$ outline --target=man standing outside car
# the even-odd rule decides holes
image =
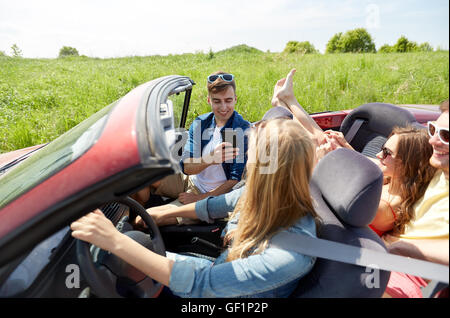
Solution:
[[[219,71],[207,76],[207,86],[208,94],[207,101],[212,111],[196,118],[189,129],[189,136],[183,151],[182,159],[180,163],[183,173],[169,176],[136,193],[133,197],[144,205],[148,200],[151,193],[178,199],[171,203],[175,205],[192,203],[207,197],[220,195],[228,192],[241,180],[246,162],[247,139],[243,132],[251,125],[234,109],[237,102],[235,76],[226,72]],[[232,134],[236,137],[233,142]]]

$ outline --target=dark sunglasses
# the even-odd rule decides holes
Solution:
[[[390,157],[394,158],[393,156],[393,152],[384,146],[381,148],[382,154],[382,159],[385,160],[388,156],[392,156]]]
[[[220,78],[224,81],[228,82],[232,82],[234,78],[234,75],[230,74],[218,74],[216,75],[209,75],[207,79],[209,83],[213,83],[219,78]]]
[[[447,128],[442,128],[437,126],[432,122],[429,121],[427,124],[428,128],[428,133],[430,137],[433,137],[437,132],[441,142],[447,145],[449,144],[449,129]]]

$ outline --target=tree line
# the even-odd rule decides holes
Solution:
[[[337,53],[376,53],[377,51],[371,35],[365,28],[357,28],[344,33],[340,32],[333,35],[327,43],[325,52],[326,54]],[[383,44],[378,51],[380,53],[392,53],[415,52],[429,52],[434,51],[433,47],[427,42],[419,44],[417,42],[411,41],[402,35],[394,45]],[[283,51],[285,53],[298,53],[305,54],[320,53],[309,41],[298,42],[300,41],[289,41]],[[68,46],[64,46],[60,49],[58,57],[60,58],[72,56],[79,56],[78,49]],[[22,57],[22,50],[14,43],[11,48],[11,57]],[[8,56],[2,51],[0,51],[0,56]],[[209,55],[213,57],[213,53],[210,49]]]
[[[77,49],[69,46],[64,46],[60,49],[58,57],[60,57],[58,58],[73,56],[79,56],[79,53]],[[19,48],[17,44],[13,44],[10,49],[11,49],[11,57],[15,57],[15,58],[24,56],[23,55],[22,50]],[[7,55],[4,51],[0,51],[0,57],[3,56],[7,56]]]
[[[344,33],[340,32],[333,35],[327,43],[325,53],[376,53],[377,51],[374,43],[372,37],[366,29],[362,28],[355,28]],[[421,44],[408,40],[403,34],[394,45],[383,44],[378,51],[379,53],[406,52],[426,52],[433,51],[433,47],[427,42]],[[286,46],[283,52],[288,53],[300,53],[305,54],[316,53],[320,52],[308,41],[299,42],[297,41],[289,41]]]

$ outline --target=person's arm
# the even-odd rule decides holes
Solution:
[[[203,198],[202,199],[206,198],[210,196],[218,196],[229,192],[239,181],[237,180],[228,180],[215,189],[209,192],[203,194]]]
[[[184,161],[184,173],[187,175],[195,175],[200,173],[212,164],[213,163],[207,163],[202,160],[202,158],[189,158]],[[196,161],[202,161],[200,162],[194,162]]]
[[[384,235],[383,239],[390,253],[420,259],[449,266],[449,238],[423,239],[408,239],[400,238],[389,235]]]
[[[110,252],[122,259],[139,270],[143,273],[164,285],[168,287],[174,262],[165,257],[151,251],[125,235],[119,232],[114,226],[110,220],[106,218],[100,210],[96,211],[85,216],[76,221],[71,224],[72,236],[78,239],[89,242],[102,249]]]
[[[290,294],[295,287],[292,282],[297,281],[311,270],[315,262],[314,258],[290,251],[268,247],[263,252],[229,262],[209,263],[199,258],[175,254],[171,257],[175,258],[169,285],[170,290],[177,296],[181,297],[206,298],[227,298],[253,295],[258,296],[262,293],[277,289],[278,293]]]
[[[195,202],[195,212],[198,218],[203,221],[210,223],[213,223],[215,219],[227,218],[229,212],[233,212],[239,200],[243,194],[245,190],[245,185],[243,187],[236,189],[222,195],[214,197],[209,197],[205,199]]]
[[[212,191],[200,194],[195,194],[186,192],[180,193],[179,197],[178,198],[181,203],[186,204],[192,203],[206,198],[212,196],[218,196],[228,192],[238,183],[238,180],[228,180],[224,182],[224,183],[213,190]]]
[[[184,169],[184,173],[188,175],[194,175],[198,174],[204,170],[208,167],[212,165],[221,164],[226,161],[234,159],[239,153],[239,148],[233,148],[231,143],[223,142],[218,145],[215,148],[212,152],[208,154],[204,154],[201,158],[187,158],[183,160]]]
[[[375,216],[371,223],[371,226],[382,232],[386,232],[391,230],[393,228],[395,220],[395,217],[389,203],[381,199]]]
[[[275,101],[279,102],[280,106],[284,106],[288,108],[293,114],[295,119],[310,133],[312,138],[317,141],[316,142],[318,146],[326,142],[326,137],[323,131],[317,123],[312,118],[303,108],[297,100],[294,94],[293,89],[293,77],[297,69],[292,69],[289,73],[286,78],[279,80],[276,84],[274,90],[274,97],[272,103]]]
[[[328,130],[324,132],[328,137],[336,141],[341,147],[351,149],[349,150],[354,150],[354,149],[347,141],[344,136],[342,132],[338,131],[330,130]]]
[[[324,132],[326,136],[330,139],[334,141],[338,144],[338,146],[352,150],[354,150],[354,149],[347,141],[344,136],[342,132],[332,130],[328,130]],[[374,158],[367,156],[365,157],[374,162],[378,167],[380,163],[378,158]]]
[[[233,211],[245,188],[244,186],[240,188],[218,196],[211,196],[199,201],[192,203],[176,207],[165,208],[161,209],[161,207],[150,208],[146,210],[152,217],[157,225],[160,226],[173,224],[177,224],[176,217],[181,217],[193,219],[199,219],[209,223],[213,223],[215,219],[222,219],[227,217],[229,212]],[[144,226],[143,220],[138,216],[135,223],[139,226]]]
[[[195,203],[188,204],[179,206],[172,206],[168,207],[170,204],[166,206],[161,206],[147,209],[147,211],[153,219],[157,226],[164,226],[169,225],[178,224],[177,217],[181,217],[193,219],[197,219],[196,211],[195,207]],[[144,222],[140,216],[136,216],[135,225],[139,227],[144,227],[146,226]]]
[[[305,129],[312,134],[314,140],[316,140],[317,144],[320,145],[326,142],[326,137],[322,129],[318,125],[302,107],[295,98],[292,100],[287,102],[291,111],[296,119],[300,122]]]

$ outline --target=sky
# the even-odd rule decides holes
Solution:
[[[393,45],[401,35],[420,44],[427,41],[435,48],[449,49],[449,0],[443,0],[305,0],[115,0],[0,0],[0,50],[11,56],[11,45],[16,44],[21,50],[24,58],[56,58],[63,46],[75,47],[81,55],[105,58],[112,57],[161,55],[218,51],[237,45],[245,44],[264,51],[281,52],[289,41],[310,41],[322,54],[329,39],[336,33],[362,27],[368,29],[378,49],[383,44]]]

